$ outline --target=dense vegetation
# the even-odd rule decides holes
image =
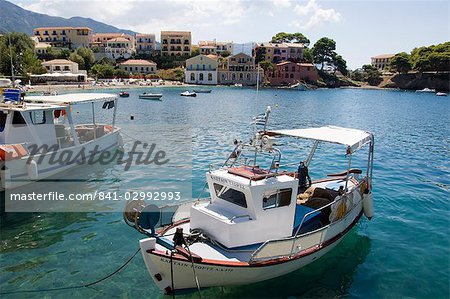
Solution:
[[[0,37],[0,74],[8,76],[12,75],[11,60],[15,77],[21,77],[24,79],[28,78],[28,73],[39,74],[46,73],[46,69],[42,65],[40,60],[39,60],[34,52],[34,42],[24,33],[12,32]]]
[[[450,42],[446,42],[441,44],[421,47],[413,49],[410,54],[403,52],[396,54],[392,59],[388,68],[392,71],[402,73],[406,73],[411,70],[422,72],[429,71],[450,71]]]

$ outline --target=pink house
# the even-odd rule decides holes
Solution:
[[[316,82],[319,78],[318,71],[314,65],[310,63],[298,63],[287,61],[275,65],[274,70],[266,72],[266,78],[270,83],[270,85],[288,85],[295,84],[302,81],[311,82]]]

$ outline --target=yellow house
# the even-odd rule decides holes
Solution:
[[[389,65],[390,61],[395,55],[393,54],[384,54],[372,57],[371,58],[371,65],[375,67],[380,70],[384,70]]]
[[[77,48],[82,47],[88,47],[89,45],[92,34],[92,29],[85,27],[40,27],[33,30],[33,36],[38,38],[39,42],[43,42],[48,43],[52,46],[59,47]]]
[[[154,34],[138,34],[140,33],[136,34],[136,52],[139,54],[152,54],[155,50],[156,43]]]
[[[186,56],[190,55],[191,51],[191,32],[187,31],[161,31],[161,56]]]
[[[202,55],[202,54],[186,60],[185,79],[185,83],[196,84],[216,85],[217,83],[218,66],[217,55]]]
[[[155,74],[157,69],[157,65],[156,63],[152,61],[134,59],[130,59],[119,64],[119,68],[125,71],[133,73],[148,74]]]

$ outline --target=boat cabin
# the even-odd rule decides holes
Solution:
[[[280,240],[319,229],[343,218],[346,212],[352,210],[354,204],[362,200],[362,184],[369,185],[371,176],[373,145],[373,136],[369,133],[362,131],[330,126],[319,128],[292,130],[266,131],[260,133],[255,144],[249,145],[239,143],[223,167],[209,172],[206,177],[211,196],[209,204],[193,205],[191,209],[190,230],[198,229],[226,248],[240,248],[263,243],[269,240]],[[308,167],[320,142],[342,144],[346,146],[344,154],[348,159],[348,169],[342,173],[332,174],[325,178],[311,182],[308,173],[302,170]],[[313,140],[311,151],[305,161],[281,165],[281,152],[273,147],[275,136],[285,136]],[[363,172],[358,169],[351,169],[351,155],[365,144],[370,144],[367,175],[362,179],[358,177]],[[240,159],[244,148],[252,148],[258,154],[266,153],[273,156],[267,168],[260,168],[256,162],[256,153],[252,162]],[[293,166],[297,167],[293,171],[288,168]],[[341,196],[346,198],[342,201],[338,200]]]
[[[117,105],[117,99],[115,95],[107,94],[65,94],[67,95],[45,96],[29,96],[22,100],[14,101],[2,101],[0,104],[0,144],[20,144],[35,145],[38,147],[44,146],[56,150],[70,147],[82,144],[99,138],[113,131],[115,125],[115,121]],[[72,114],[75,105],[86,104],[92,105],[90,113],[92,122],[85,122],[81,124],[76,124],[75,118],[79,117]],[[96,116],[94,107],[96,102],[103,102],[102,109],[112,109],[112,120],[110,124],[101,124],[96,121]],[[83,116],[83,121],[90,117]]]

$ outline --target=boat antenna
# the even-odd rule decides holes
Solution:
[[[11,73],[11,77],[13,84],[14,87],[14,70],[12,54],[12,50],[11,45],[12,47],[11,38],[11,33],[8,34],[9,46],[10,57]]]
[[[256,134],[257,130],[256,128],[257,124],[258,114],[258,110],[259,92],[259,87],[260,75],[259,70],[260,72],[260,65],[258,61],[257,68],[257,73],[256,80],[257,78],[256,87],[255,105],[255,112],[254,110],[255,115],[254,130],[254,134]]]

